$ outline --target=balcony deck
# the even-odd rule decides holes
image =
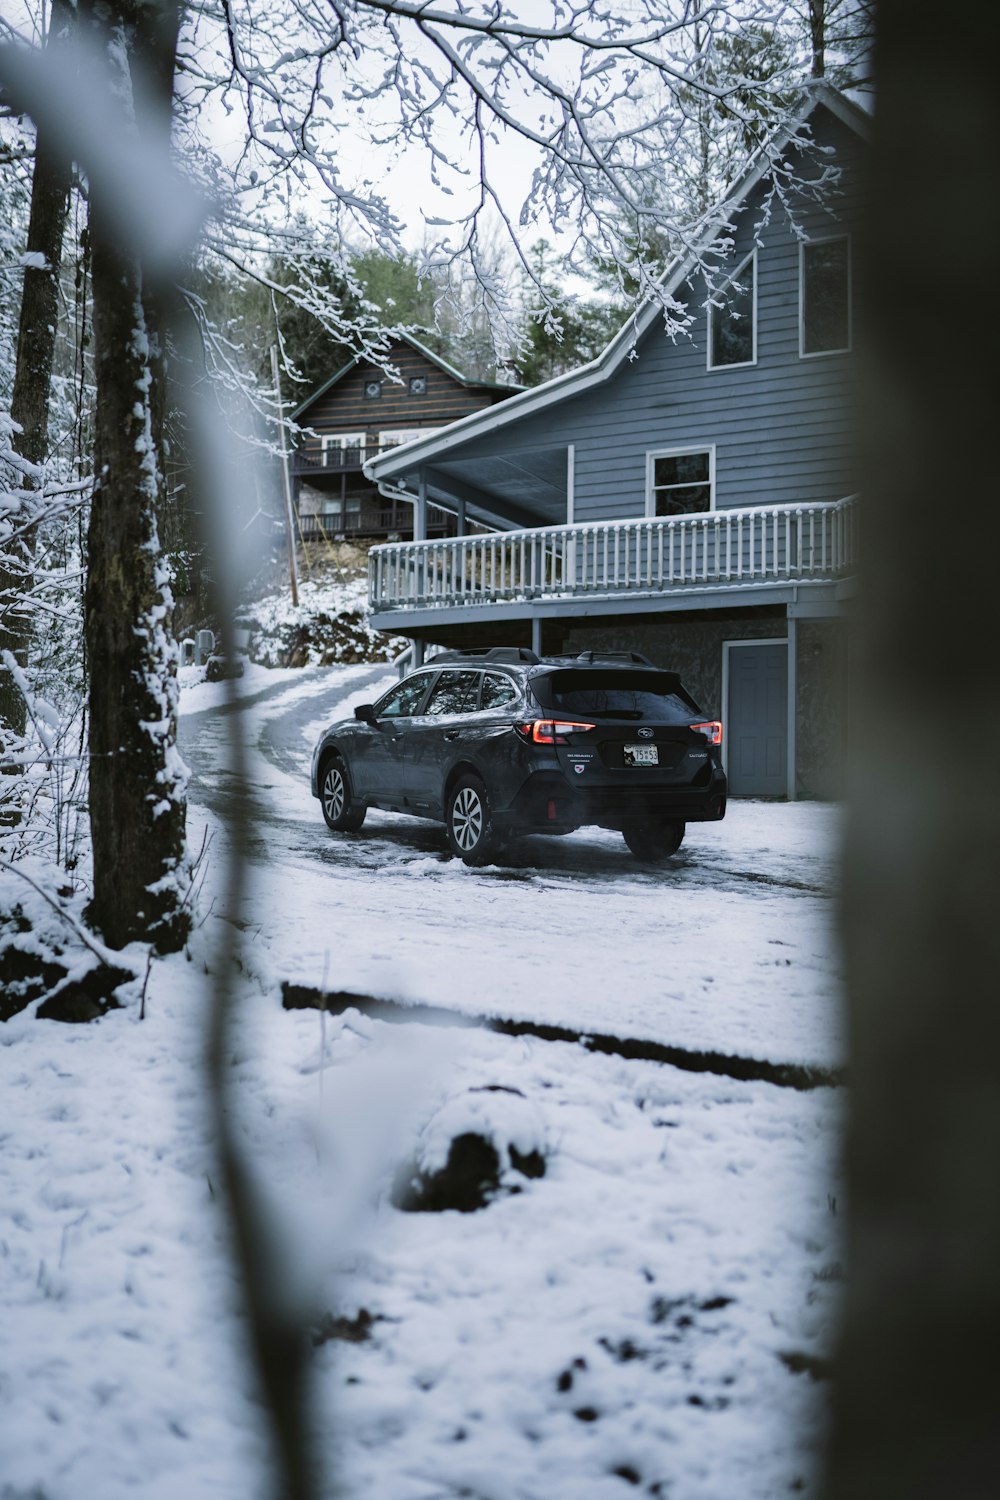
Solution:
[[[674,605],[706,593],[748,591],[755,601],[786,596],[791,584],[835,584],[855,571],[857,557],[858,509],[855,496],[832,504],[788,505],[723,510],[672,517],[571,525],[376,546],[369,553],[369,600],[373,616],[394,616],[393,628],[404,629],[401,614],[422,619],[492,614],[499,604],[510,614],[571,613],[585,604],[607,603],[607,612]]]
[[[367,444],[355,444],[343,447],[309,445],[295,450],[291,456],[292,472],[298,477],[320,477],[326,474],[339,474],[360,471],[366,462],[398,446],[392,443],[386,444],[371,443]]]

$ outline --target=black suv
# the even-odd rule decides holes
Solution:
[[[641,655],[586,652],[577,656],[540,658],[524,648],[494,648],[484,651],[446,652],[410,674],[374,704],[356,707],[354,718],[331,726],[312,755],[311,786],[331,830],[357,831],[371,806],[444,821],[452,851],[468,865],[487,864],[507,838],[522,833],[568,833],[585,824],[621,830],[629,849],[640,859],[663,859],[679,849],[687,821],[718,820],[725,815],[727,784],[721,761],[721,723],[708,721],[674,673],[659,669]]]

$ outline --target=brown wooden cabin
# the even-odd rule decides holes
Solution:
[[[389,361],[398,371],[400,381],[391,380],[381,367],[357,356],[314,392],[293,413],[294,422],[311,432],[303,436],[292,460],[293,494],[300,537],[306,542],[350,538],[410,539],[413,534],[413,508],[408,502],[386,499],[362,472],[366,461],[419,435],[437,431],[459,419],[514,395],[518,387],[468,379],[413,338],[405,335],[393,341]],[[428,507],[428,536],[439,537],[455,535],[455,519],[448,511]]]

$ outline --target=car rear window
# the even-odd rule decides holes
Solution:
[[[675,674],[645,671],[573,669],[557,671],[531,678],[531,688],[541,707],[555,713],[605,718],[620,718],[666,724],[687,723],[702,712],[683,688]]]
[[[513,702],[517,698],[517,693],[514,683],[508,677],[493,673],[485,673],[483,683],[481,705],[484,710],[496,708]]]

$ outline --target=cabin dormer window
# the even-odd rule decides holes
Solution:
[[[755,364],[756,302],[756,252],[751,252],[723,288],[712,294],[708,306],[709,369]]]
[[[364,395],[367,400],[372,400],[379,399],[382,394],[382,380],[372,378],[365,381],[364,390]]]
[[[713,509],[714,463],[714,449],[710,447],[702,450],[656,451],[647,454],[647,495],[646,512],[648,516],[665,517],[707,511]]]
[[[419,396],[424,396],[427,392],[427,378],[423,375],[409,377],[409,391],[410,395]]]
[[[802,357],[848,351],[851,344],[850,305],[850,244],[847,235],[800,246],[800,353]]]

